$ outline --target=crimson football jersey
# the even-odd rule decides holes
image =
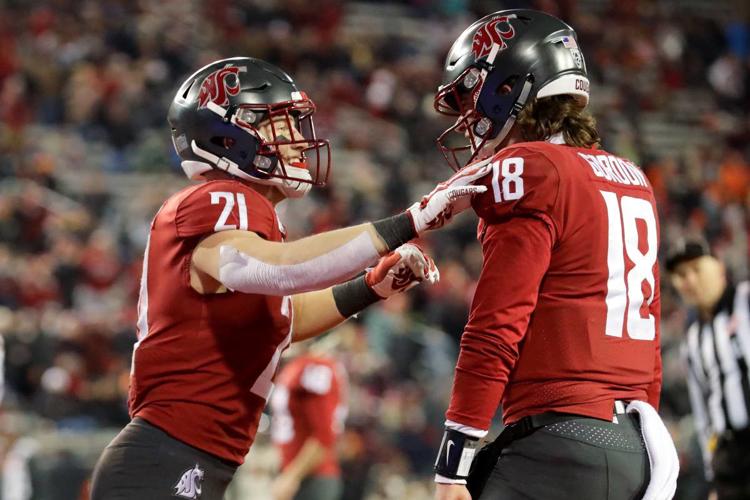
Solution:
[[[272,204],[251,188],[238,181],[221,180],[207,182],[187,188],[170,197],[163,205],[153,220],[144,259],[138,310],[138,340],[134,349],[129,400],[130,417],[141,417],[185,443],[234,463],[242,463],[254,439],[262,409],[273,386],[272,382],[281,353],[291,341],[291,298],[231,292],[201,295],[190,286],[190,266],[192,252],[203,238],[222,230],[249,230],[270,241],[282,241],[283,235]]]
[[[335,449],[336,438],[342,431],[347,412],[346,399],[346,377],[343,366],[331,359],[318,356],[306,355],[295,358],[281,370],[270,404],[273,412],[272,427],[272,439],[281,452],[281,470],[285,469],[299,453],[307,439],[314,438],[327,448],[326,455],[322,463],[311,474],[319,476],[338,476],[340,472]]]
[[[646,400],[657,408],[661,385],[659,273],[657,259],[659,228],[653,192],[643,172],[633,163],[600,150],[579,148],[545,142],[528,142],[506,147],[492,159],[492,174],[481,181],[489,189],[472,201],[480,220],[478,232],[485,259],[462,342],[447,419],[480,429],[487,429],[502,397],[504,423],[512,423],[525,416],[553,410],[611,420],[614,400]]]

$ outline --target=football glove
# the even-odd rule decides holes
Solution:
[[[394,251],[382,257],[374,267],[368,270],[365,276],[365,282],[375,294],[384,299],[412,288],[422,281],[426,281],[432,284],[439,282],[439,272],[433,260],[418,246],[410,242],[399,247]]]
[[[406,210],[411,218],[415,231],[419,235],[426,231],[440,228],[455,215],[469,208],[472,196],[487,191],[486,186],[476,186],[471,184],[492,171],[490,159],[486,159],[463,168],[446,181],[438,184],[432,192],[423,197],[421,201],[416,203]]]

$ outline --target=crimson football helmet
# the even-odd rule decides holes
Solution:
[[[169,109],[168,120],[172,129],[173,144],[182,161],[181,166],[189,178],[196,179],[209,170],[220,169],[242,179],[266,185],[276,186],[285,196],[294,198],[302,196],[314,185],[322,186],[326,183],[330,169],[330,147],[328,141],[317,138],[312,117],[315,107],[314,102],[298,89],[291,77],[279,68],[258,59],[247,57],[238,57],[216,61],[200,69],[185,80],[177,92]],[[291,162],[284,152],[295,151]]]
[[[439,113],[455,117],[457,121],[438,138],[438,145],[452,168],[459,169],[469,163],[492,155],[496,146],[506,138],[520,112],[531,99],[565,94],[573,96],[582,106],[587,106],[589,97],[589,84],[584,58],[578,46],[575,32],[570,26],[553,16],[539,11],[520,9],[511,9],[497,12],[480,19],[466,29],[454,42],[446,58],[442,83],[435,97],[434,106]]]

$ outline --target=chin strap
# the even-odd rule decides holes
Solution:
[[[286,198],[299,198],[305,196],[310,190],[312,186],[312,179],[308,170],[302,168],[286,166],[286,174],[295,177],[294,179],[286,179],[280,178],[270,179],[272,182],[275,181],[276,186]],[[311,182],[304,182],[308,180]]]

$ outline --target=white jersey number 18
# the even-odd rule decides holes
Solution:
[[[655,288],[655,279],[653,270],[657,257],[657,240],[656,217],[651,203],[641,198],[622,196],[619,200],[617,194],[607,191],[600,191],[606,204],[609,225],[607,263],[609,273],[606,300],[607,312],[605,334],[609,336],[622,337],[624,329],[629,338],[637,340],[653,340],[655,336],[655,317],[649,312],[645,318],[640,314],[644,304],[648,307],[654,298]],[[637,221],[641,221],[645,228],[645,253],[641,249]],[[626,274],[625,255],[634,265]],[[648,285],[646,292],[643,286],[644,282]]]

